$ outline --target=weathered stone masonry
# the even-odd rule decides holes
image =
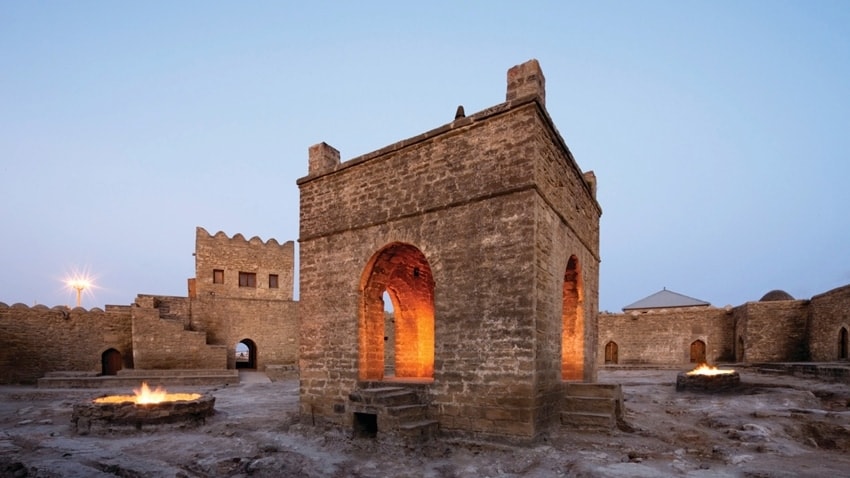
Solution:
[[[534,438],[556,415],[563,392],[563,379],[593,381],[596,375],[595,360],[599,254],[598,222],[601,210],[594,197],[595,178],[581,172],[545,110],[543,77],[536,60],[509,70],[507,102],[341,164],[339,152],[324,143],[310,148],[309,175],[298,181],[301,193],[300,243],[301,337],[301,413],[311,419],[351,426],[352,417],[345,407],[349,396],[364,381],[424,381],[441,430]],[[396,312],[396,341],[418,349],[416,358],[398,356],[406,347],[395,346],[395,377],[385,377],[381,290],[388,291]]]
[[[815,296],[808,300],[796,300],[783,292],[777,295],[770,293],[760,300],[748,302],[737,307],[677,308],[620,314],[601,314],[599,320],[598,361],[607,365],[682,365],[690,363],[689,346],[699,340],[706,346],[706,359],[709,363],[726,362],[752,363],[812,361],[816,362],[847,361],[850,356],[850,284]]]
[[[0,304],[0,383],[31,383],[51,372],[68,371],[110,374],[125,368],[150,370],[163,369],[231,369],[235,367],[235,348],[240,341],[247,341],[253,346],[251,366],[275,376],[294,375],[298,349],[298,304],[293,300],[294,244],[291,240],[281,245],[272,239],[266,243],[255,237],[249,240],[238,234],[231,238],[220,232],[212,236],[202,228],[196,228],[196,277],[189,280],[189,297],[160,296],[139,294],[131,306],[106,306],[106,310],[75,308]],[[255,274],[255,286],[239,286],[239,272]],[[213,283],[214,270],[222,271],[223,283]],[[269,275],[277,275],[277,287],[269,287]]]

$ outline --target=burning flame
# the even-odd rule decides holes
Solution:
[[[714,366],[711,366],[705,363],[701,363],[698,367],[691,371],[687,372],[687,375],[715,375],[730,374],[734,373],[734,370],[721,370]]]
[[[159,403],[165,401],[167,394],[165,390],[158,386],[152,391],[146,382],[142,382],[141,388],[133,390],[136,396],[135,401],[138,404]]]
[[[142,382],[141,387],[133,390],[136,395],[114,395],[97,398],[93,401],[96,403],[115,403],[132,402],[138,405],[143,404],[155,404],[164,402],[187,401],[195,400],[200,397],[200,394],[194,393],[170,393],[158,386],[152,391],[146,382]]]

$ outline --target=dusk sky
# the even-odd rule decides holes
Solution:
[[[536,57],[546,77],[547,110],[582,169],[595,171],[601,208],[600,310],[615,311],[664,287],[720,307],[755,300],[774,288],[804,299],[850,282],[850,1],[815,1],[385,2],[1,2],[0,11],[0,302],[74,306],[74,294],[62,281],[74,272],[92,274],[98,287],[82,299],[85,308],[132,303],[138,293],[186,296],[186,280],[194,275],[194,227],[281,242],[298,239],[298,178],[307,175],[307,147],[323,141],[340,150],[343,161],[450,122],[459,104],[468,115],[504,101],[507,68]]]

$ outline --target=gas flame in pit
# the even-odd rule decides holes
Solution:
[[[708,365],[707,363],[701,363],[698,367],[691,371],[687,372],[687,375],[717,375],[730,374],[734,373],[734,370],[724,369],[718,369],[717,367]]]
[[[165,402],[188,401],[199,399],[200,394],[194,393],[167,393],[165,390],[158,386],[152,391],[146,382],[142,382],[141,387],[133,390],[136,395],[112,395],[98,398],[93,401],[96,403],[117,403],[132,402],[138,405],[143,404],[155,404]]]

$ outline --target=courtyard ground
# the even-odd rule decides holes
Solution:
[[[705,477],[850,477],[850,385],[740,369],[742,386],[734,392],[713,395],[675,391],[676,370],[647,369],[600,371],[600,381],[624,385],[627,428],[606,433],[558,429],[533,446],[519,447],[443,439],[415,448],[352,437],[348,431],[322,429],[297,422],[297,380],[270,382],[260,373],[243,373],[244,381],[236,386],[198,389],[216,396],[216,414],[199,427],[187,429],[127,432],[111,435],[75,435],[70,424],[73,404],[107,393],[127,394],[129,390],[49,390],[23,386],[0,386],[0,476],[33,477],[464,477],[647,477],[670,476]]]

